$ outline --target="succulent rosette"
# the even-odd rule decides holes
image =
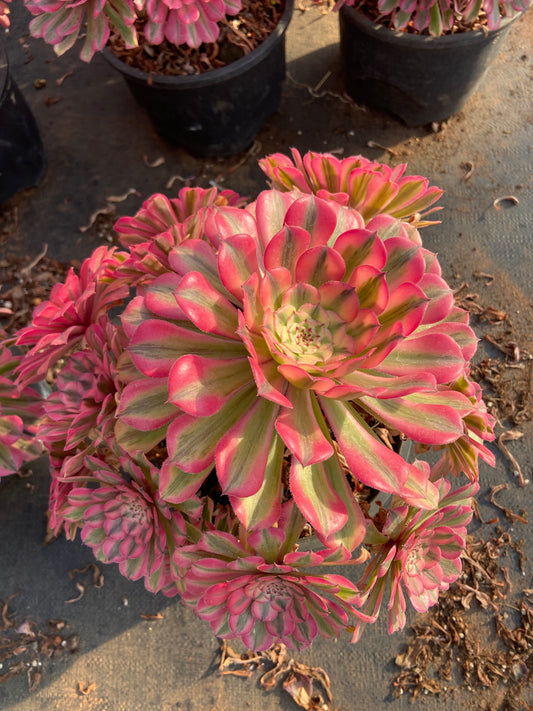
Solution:
[[[397,30],[405,30],[409,27],[418,33],[438,36],[450,32],[460,23],[463,28],[473,29],[473,24],[481,18],[486,17],[487,26],[489,30],[495,30],[499,28],[504,17],[512,17],[526,10],[531,4],[531,0],[501,0],[497,3],[493,0],[417,0],[413,1],[399,0],[377,0],[376,7],[381,19],[390,20],[393,28]],[[356,0],[337,0],[334,10],[338,10],[342,5],[353,6]]]
[[[4,331],[0,329],[0,477],[17,472],[23,463],[31,461],[40,455],[42,451],[42,445],[35,435],[33,423],[42,412],[42,397],[34,388],[21,387],[16,384],[16,369],[20,364],[22,356],[12,354],[9,347],[12,340],[8,338]]]
[[[161,591],[167,595],[176,595],[176,575],[172,572],[171,559],[174,550],[187,540],[186,517],[198,518],[203,507],[198,499],[191,497],[180,507],[169,507],[158,495],[158,482],[159,470],[143,457],[135,458],[123,457],[119,459],[119,473],[116,468],[106,464],[99,458],[86,456],[85,465],[91,474],[86,486],[77,486],[68,493],[68,506],[64,515],[66,520],[80,527],[82,540],[92,549],[97,559],[104,563],[118,563],[120,571],[126,577],[136,581],[143,578],[146,588],[153,592]]]
[[[109,38],[112,26],[116,28],[129,48],[137,46],[136,32],[133,24],[137,16],[134,0],[25,0],[26,7],[36,17],[29,23],[32,36],[40,38],[54,47],[55,54],[61,55],[72,47],[80,36],[85,32],[85,39],[80,54],[83,61],[89,62],[96,53],[104,48]]]
[[[221,240],[219,250],[197,238],[180,244],[168,255],[172,272],[157,279],[126,309],[125,318],[131,338],[128,353],[140,376],[124,389],[118,417],[139,430],[159,429],[166,438],[169,457],[162,466],[161,491],[169,501],[180,501],[199,487],[214,466],[223,491],[246,528],[273,524],[279,515],[284,467],[289,457],[289,487],[295,502],[325,544],[353,549],[364,539],[365,523],[337,454],[339,450],[355,481],[401,497],[408,503],[430,509],[437,505],[437,490],[422,468],[407,462],[372,429],[379,422],[419,443],[445,446],[464,434],[463,418],[474,408],[469,398],[447,385],[463,376],[477,343],[464,312],[455,306],[451,290],[442,279],[436,257],[409,238],[402,223],[382,214],[366,225],[357,211],[310,195],[264,191],[248,209],[221,208],[215,218]]]
[[[478,483],[471,483],[452,492],[449,481],[442,479],[438,481],[439,495],[438,507],[432,512],[418,511],[401,503],[390,507],[380,531],[373,523],[369,525],[365,542],[372,556],[357,586],[360,591],[356,604],[361,618],[356,622],[353,641],[358,642],[365,624],[377,619],[385,593],[389,590],[389,633],[405,627],[406,594],[416,612],[424,612],[438,601],[439,591],[445,591],[462,574],[461,555],[465,548],[467,527],[472,517],[472,498],[479,490]]]
[[[79,477],[88,475],[84,462],[86,454],[96,454],[99,447],[113,449],[116,405],[122,385],[117,376],[117,362],[125,346],[125,335],[120,325],[114,325],[102,316],[99,323],[90,325],[84,336],[86,347],[71,354],[55,380],[55,389],[44,402],[42,415],[35,433],[50,455],[52,479],[49,506],[49,528],[56,535],[65,522],[63,515],[69,491],[79,484]],[[67,532],[73,528],[67,525]]]
[[[175,199],[154,194],[133,217],[120,218],[116,226],[124,251],[100,247],[35,309],[32,323],[1,344],[0,359],[0,476],[39,452],[39,440],[50,455],[49,529],[73,539],[77,531],[101,562],[117,564],[124,575],[166,595],[178,595],[224,639],[238,638],[258,651],[280,641],[291,647],[307,646],[317,634],[334,638],[353,627],[356,642],[365,623],[375,621],[388,589],[390,631],[404,626],[407,597],[418,611],[427,609],[458,575],[480,462],[495,462],[487,444],[493,437],[493,420],[468,369],[477,344],[465,311],[457,307],[435,255],[421,245],[418,211],[428,209],[440,192],[417,177],[403,179],[404,166],[391,170],[358,157],[338,161],[331,156],[293,153],[293,159],[267,158],[273,187],[247,206],[235,192],[185,187]],[[351,582],[324,566],[366,565],[358,583]],[[31,386],[47,374],[55,390],[42,402]],[[400,446],[407,441],[418,455],[436,451],[436,464],[410,457]],[[448,478],[465,474],[471,483],[452,493]],[[377,508],[364,497],[369,488],[381,494]],[[7,348],[14,343],[26,352],[15,358]]]
[[[97,323],[101,316],[105,316],[110,308],[119,304],[128,296],[129,291],[127,286],[119,281],[109,282],[102,279],[108,270],[115,268],[124,256],[113,248],[99,247],[82,264],[79,276],[71,268],[64,283],[55,284],[52,289],[49,300],[43,302],[34,310],[32,323],[19,331],[16,340],[16,346],[30,347],[18,369],[18,383],[26,384],[44,379],[48,370],[61,358],[76,348],[83,347],[86,331],[93,323]]]
[[[351,556],[345,551],[337,550],[300,551],[295,549],[304,521],[292,502],[283,505],[280,520],[277,525],[246,533],[242,531],[240,537],[220,531],[205,531],[197,543],[176,549],[174,559],[180,571],[180,595],[201,619],[208,621],[217,637],[225,639],[241,639],[248,648],[259,651],[267,649],[277,642],[282,642],[290,648],[303,648],[309,645],[317,635],[327,638],[337,638],[357,612],[351,604],[358,592],[352,583],[341,575],[309,573],[309,568],[336,565],[347,562]]]
[[[165,39],[175,45],[185,44],[190,47],[197,48],[203,43],[216,42],[220,32],[219,22],[227,15],[236,15],[241,9],[241,0],[143,0],[144,9],[148,16],[144,31],[146,39],[152,44],[158,45]]]
[[[312,193],[323,199],[331,199],[357,210],[367,222],[378,215],[385,213],[398,219],[414,221],[419,227],[429,223],[422,221],[421,213],[427,214],[441,208],[428,209],[444,192],[435,186],[430,187],[427,179],[420,176],[405,176],[406,164],[400,164],[392,168],[382,163],[370,160],[361,155],[340,159],[331,154],[310,152],[302,156],[297,149],[291,148],[291,157],[284,154],[272,154],[260,160],[259,164],[272,186],[281,191],[297,190],[303,193]]]
[[[44,406],[45,415],[39,426],[39,436],[46,444],[48,449],[52,451],[56,442],[61,442],[61,450],[65,455],[90,441],[95,446],[104,443],[110,444],[113,438],[115,419],[116,401],[121,388],[116,371],[116,364],[126,345],[125,335],[121,327],[102,319],[101,323],[90,325],[85,335],[87,347],[72,354],[56,378],[54,391],[46,400]]]
[[[121,217],[114,226],[121,243],[130,253],[127,259],[115,269],[112,278],[116,280],[120,275],[130,284],[144,281],[169,271],[168,255],[173,247],[190,238],[202,238],[218,247],[218,236],[214,223],[214,215],[220,206],[242,206],[246,201],[232,190],[220,191],[216,188],[182,188],[177,198],[169,198],[161,194],[155,194],[145,201],[139,211],[132,217]]]
[[[203,43],[216,41],[220,33],[220,23],[225,17],[237,14],[241,8],[241,0],[24,0],[27,9],[35,16],[29,25],[32,36],[41,38],[53,46],[56,54],[61,55],[72,47],[84,33],[85,38],[80,54],[81,60],[89,62],[96,52],[103,50],[113,30],[119,34],[128,49],[136,47],[138,43],[135,21],[142,23],[144,38],[151,44],[158,45],[167,40],[176,46],[183,45],[196,48]],[[0,24],[6,26],[8,9],[4,2],[0,2]]]

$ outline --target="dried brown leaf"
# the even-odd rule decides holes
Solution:
[[[73,603],[79,601],[83,596],[85,592],[85,586],[80,582],[76,582],[76,587],[79,591],[79,595],[76,597],[65,601],[66,604]]]
[[[493,205],[496,210],[499,210],[503,204],[508,203],[515,206],[519,204],[519,201],[517,197],[513,195],[507,195],[509,196],[504,196],[496,198],[493,202]]]
[[[73,74],[73,71],[69,71],[56,80],[56,85],[58,86],[62,86],[62,85],[66,79],[67,78]]]
[[[8,610],[9,604],[13,599],[20,595],[20,591],[9,596],[6,601],[2,606],[1,619],[2,617],[2,629],[6,629],[14,627],[14,622],[9,616]]]
[[[87,696],[96,690],[97,686],[96,682],[86,682],[78,681],[78,691],[82,696]]]
[[[143,161],[146,166],[150,168],[155,168],[160,166],[164,164],[166,159],[162,156],[161,156],[152,161],[150,161],[147,155],[143,155]]]

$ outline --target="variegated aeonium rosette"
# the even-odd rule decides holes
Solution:
[[[203,43],[215,43],[220,33],[220,23],[228,16],[236,15],[242,8],[241,0],[24,0],[26,7],[36,17],[29,23],[32,36],[41,38],[53,46],[56,54],[61,55],[72,47],[79,38],[85,37],[79,57],[88,63],[96,52],[103,50],[113,30],[121,37],[128,49],[138,46],[137,26],[141,27],[146,41],[153,45],[159,45],[166,40],[175,46],[183,45],[196,49]],[[9,11],[0,0],[0,24],[2,24],[2,14]]]
[[[174,199],[154,194],[133,218],[121,218],[115,226],[125,251],[100,247],[82,266],[79,278],[73,271],[36,310],[32,324],[18,332],[17,344],[28,349],[19,368],[22,387],[57,369],[56,391],[46,399],[38,433],[51,457],[50,526],[73,537],[77,529],[101,562],[117,562],[126,577],[143,578],[149,590],[179,595],[223,638],[241,637],[248,646],[261,650],[280,640],[293,647],[308,645],[316,634],[335,638],[344,629],[354,629],[354,642],[363,624],[375,621],[386,589],[390,593],[390,630],[403,626],[406,594],[417,609],[427,609],[459,574],[472,498],[477,489],[478,460],[494,461],[484,442],[492,439],[492,421],[468,370],[477,343],[465,312],[457,307],[434,254],[423,248],[417,227],[441,192],[419,177],[403,177],[405,165],[393,170],[360,157],[339,161],[330,155],[293,153],[313,187],[292,171],[294,185],[275,185],[289,170],[290,159],[275,154],[261,163],[275,184],[247,206],[234,192],[186,188]],[[359,582],[326,571],[329,566],[363,566]],[[412,440],[421,459],[408,460],[397,445]],[[470,479],[457,493],[450,491],[450,474]],[[432,469],[422,455],[427,449],[440,452]],[[380,507],[368,502],[368,492],[382,492]],[[306,546],[310,532],[319,546]]]
[[[394,29],[438,36],[460,30],[485,29],[483,25],[485,20],[488,30],[498,30],[503,18],[511,18],[525,11],[531,4],[531,0],[452,0],[376,0],[368,5],[372,17],[378,14],[378,22],[382,23],[389,22]],[[337,0],[334,10],[339,10],[343,5],[350,6],[357,6],[356,0]]]

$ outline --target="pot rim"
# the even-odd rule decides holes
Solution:
[[[294,0],[285,0],[284,8],[278,24],[267,38],[255,50],[227,65],[196,75],[172,75],[152,74],[128,65],[111,52],[106,45],[102,51],[105,58],[112,66],[130,79],[147,85],[150,76],[150,85],[169,88],[179,83],[181,89],[193,89],[207,83],[212,84],[220,83],[239,75],[248,68],[258,64],[266,54],[268,54],[272,45],[278,42],[285,32],[292,16]]]
[[[449,49],[474,43],[483,43],[489,41],[508,29],[511,23],[523,14],[523,11],[510,17],[503,17],[499,28],[494,30],[477,29],[458,33],[438,36],[425,35],[405,32],[388,28],[384,25],[375,22],[352,6],[343,5],[340,9],[339,15],[345,15],[348,21],[361,27],[367,34],[380,35],[380,40],[393,44],[403,43],[414,49]]]

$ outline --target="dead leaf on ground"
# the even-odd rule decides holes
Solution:
[[[159,612],[158,613],[152,614],[148,614],[140,613],[140,617],[143,619],[148,620],[161,620],[163,619],[163,615]]]
[[[87,696],[96,690],[97,686],[96,682],[86,682],[78,681],[78,691],[82,696]]]
[[[509,489],[509,484],[505,483],[491,487],[489,497],[492,504],[502,511],[507,518],[513,522],[518,522],[526,524],[528,523],[527,514],[525,511],[521,510],[519,514],[516,513],[495,501],[495,495],[500,491]]]
[[[271,667],[262,673],[259,684],[267,691],[272,690],[281,679],[283,690],[287,692],[297,704],[308,711],[328,711],[332,698],[330,680],[325,671],[319,667],[311,667],[300,663],[289,657],[286,646],[280,643],[274,645],[267,650],[255,653],[249,650],[240,654],[235,652],[226,641],[222,639],[221,646],[221,657],[219,665],[219,671],[221,675],[233,675],[248,678],[258,669],[263,669],[267,665]]]

